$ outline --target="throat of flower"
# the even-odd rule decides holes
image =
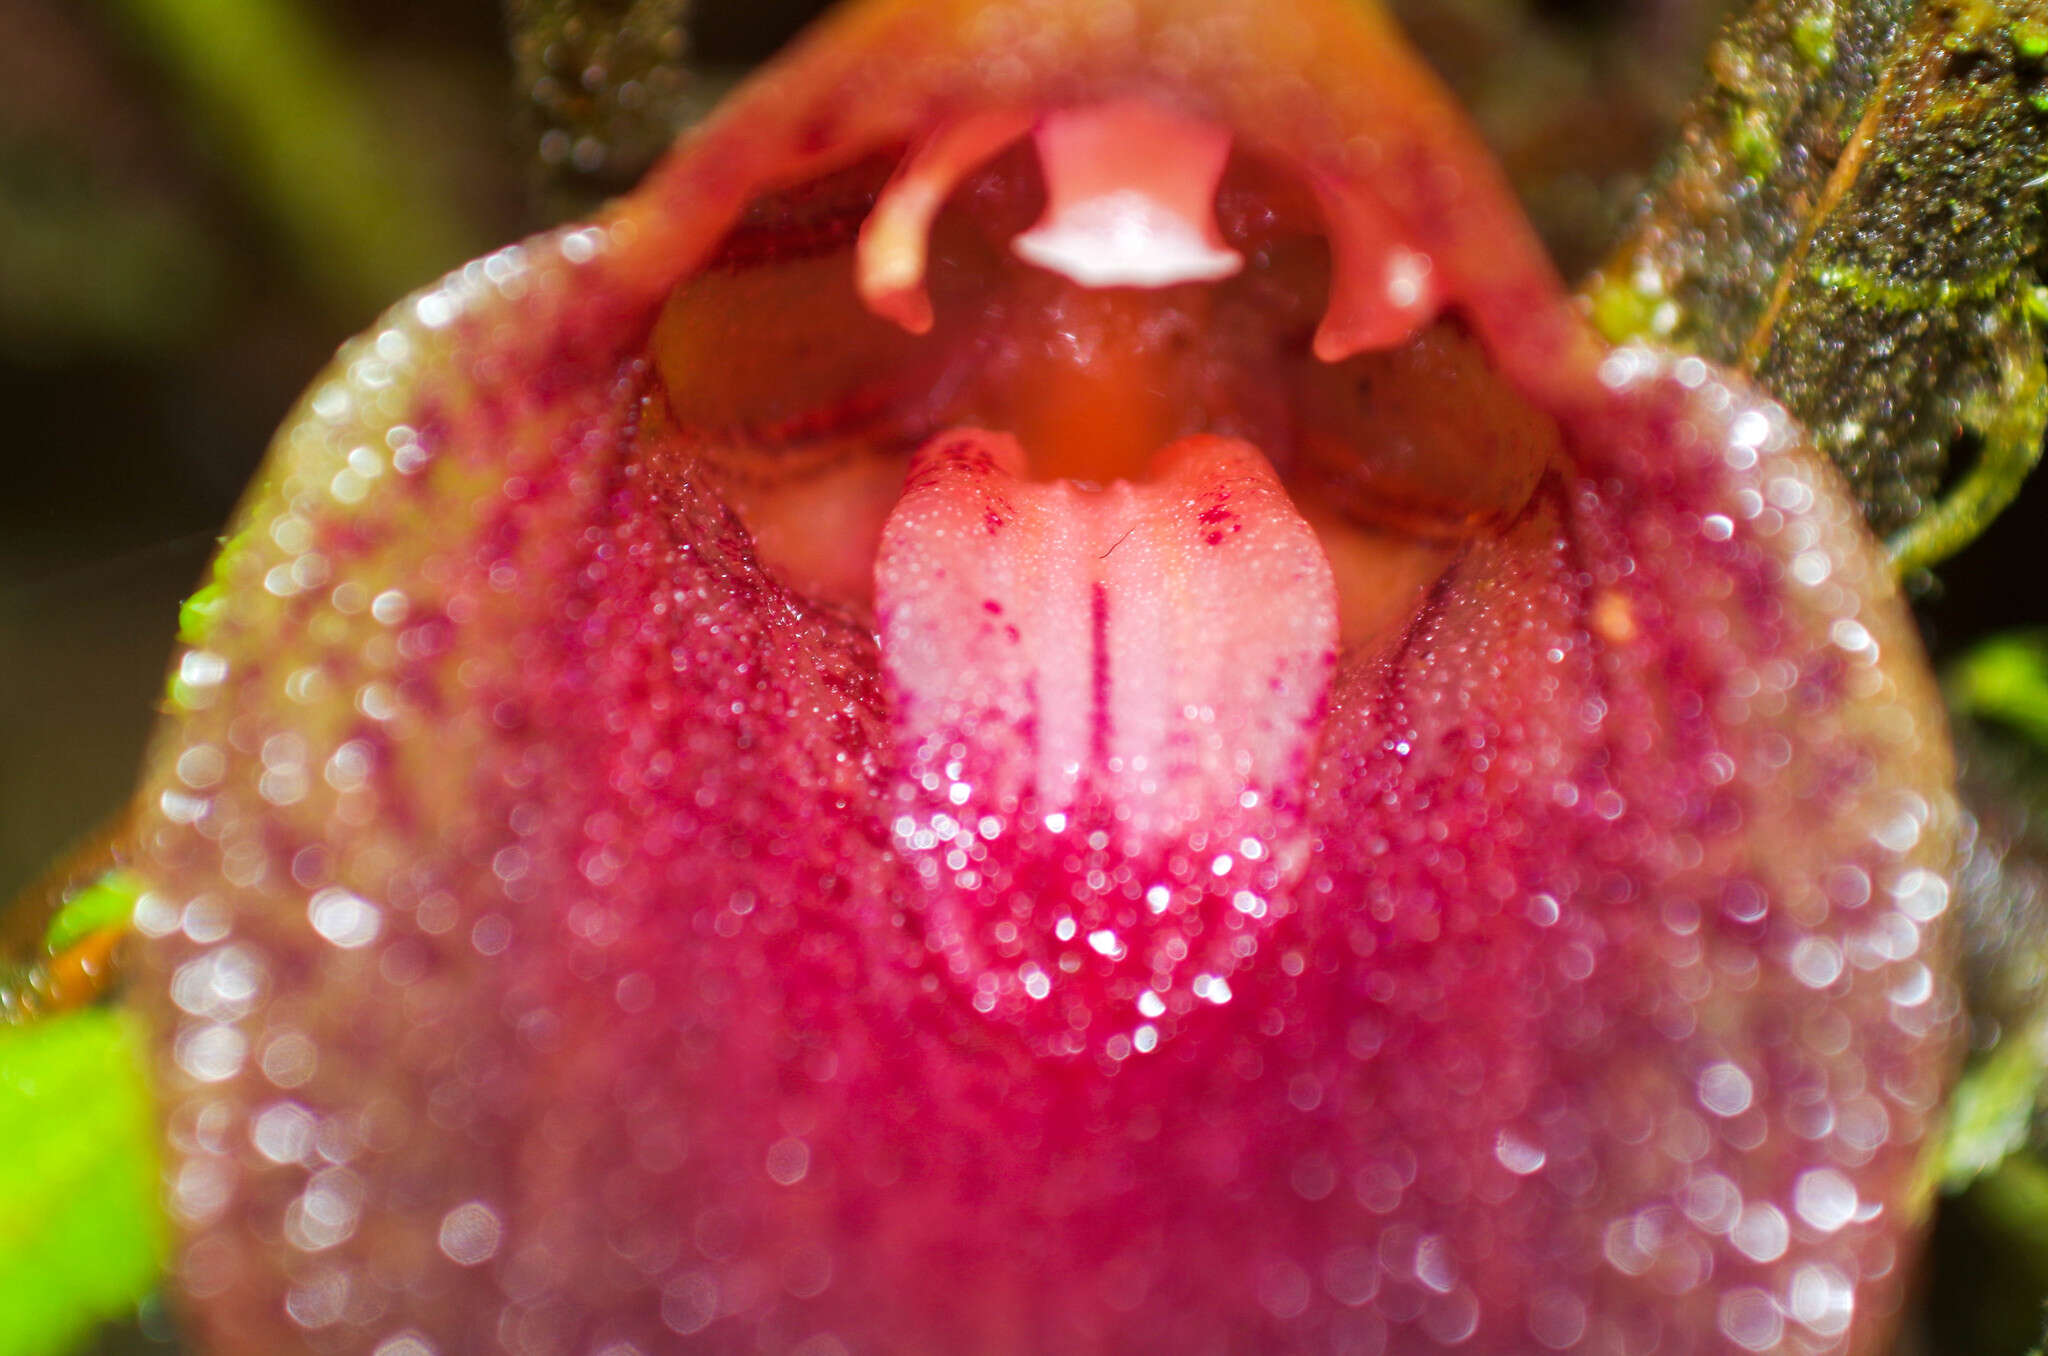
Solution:
[[[1557,422],[1519,396],[1454,305],[1453,275],[1420,247],[1371,182],[1334,176],[1174,109],[1119,99],[1097,104],[965,112],[849,168],[759,200],[712,261],[672,292],[650,341],[659,390],[643,429],[646,454],[678,480],[710,488],[797,613],[846,623],[873,641],[878,791],[892,843],[890,913],[928,951],[953,991],[1052,1054],[1141,1052],[1247,981],[1308,897],[1322,775],[1356,742],[1379,672],[1464,552],[1513,525],[1563,454]]]

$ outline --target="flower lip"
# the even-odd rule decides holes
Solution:
[[[172,1162],[186,1276],[202,1331],[233,1349],[368,1348],[406,1330],[443,1351],[526,1337],[657,1350],[811,1345],[910,1351],[1525,1350],[1560,1333],[1614,1346],[1717,1331],[1821,1275],[1844,1304],[1786,1340],[1868,1353],[1888,1340],[1954,1020],[1938,922],[1955,822],[1938,701],[1882,556],[1832,474],[1773,406],[1698,362],[1591,346],[1450,109],[1372,9],[1340,3],[887,1],[847,11],[607,217],[479,260],[350,346],[283,433],[221,571],[230,601],[196,653],[218,682],[184,686],[143,793],[145,869],[184,926],[150,939],[137,992],[153,1007]],[[852,284],[853,217],[818,270],[705,270],[738,217],[977,108],[1081,107],[1139,94],[1286,151],[1302,182],[1368,182],[1402,239],[1423,241],[1457,323],[1360,359],[1399,392],[1402,362],[1499,372],[1568,439],[1527,513],[1471,539],[1393,646],[1343,659],[1309,785],[1307,861],[1286,915],[1230,892],[1241,966],[1134,973],[1158,948],[1109,913],[1177,909],[1170,883],[1121,875],[1112,833],[1048,811],[1068,887],[1102,873],[1102,915],[995,916],[957,947],[905,872],[907,850],[944,872],[1010,867],[1010,904],[1034,902],[1025,821],[978,803],[942,739],[908,772],[947,808],[900,803],[873,626],[792,595],[705,477],[647,455],[664,437],[642,360],[658,313],[739,283],[844,330],[808,370],[864,392],[863,340],[910,337],[863,306]],[[1840,1173],[1865,1208],[1833,1232],[1796,1229],[1769,1261],[1687,1207],[1704,1189],[1792,1219],[1810,1173]],[[979,1003],[978,955],[1100,1057],[1039,1059]],[[333,1157],[366,1188],[360,1228],[309,1258],[292,1233]],[[266,1001],[232,1021],[176,1001],[224,941],[266,976]],[[283,1103],[321,1127],[321,1161],[273,1159],[248,1127]],[[333,887],[378,909],[378,937],[347,947],[317,928],[307,900]],[[1294,867],[1251,832],[1185,863],[1197,879]],[[471,1266],[437,1240],[483,1206],[503,1227],[492,1264]],[[1850,959],[1824,976],[1787,960],[1816,946]],[[200,747],[225,761],[199,788],[179,768]],[[189,1057],[226,1039],[251,1056],[231,1069]],[[300,1299],[345,1295],[311,1334]]]
[[[992,103],[945,119],[887,166],[895,147],[752,198],[739,233],[669,296],[651,342],[658,381],[641,453],[705,484],[739,517],[762,563],[808,600],[848,605],[874,630],[891,734],[889,824],[916,901],[905,917],[977,1010],[1022,1024],[1034,1050],[1069,1053],[1136,1039],[1086,1015],[1233,976],[1295,907],[1313,836],[1306,809],[1328,708],[1363,705],[1378,679],[1338,654],[1385,649],[1410,623],[1471,536],[1506,529],[1563,454],[1556,421],[1520,397],[1461,319],[1439,316],[1455,293],[1378,192],[1160,98],[1125,94],[1036,110]],[[1176,241],[1164,260],[1136,269],[1111,214],[1129,202]],[[1145,1024],[1157,1041],[1178,1025],[1170,1011]]]

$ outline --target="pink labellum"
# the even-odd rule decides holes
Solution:
[[[607,215],[472,263],[350,344],[283,431],[223,564],[232,604],[180,669],[146,792],[143,1000],[157,1024],[181,1302],[208,1351],[378,1353],[1879,1352],[1894,1329],[1920,1224],[1920,1161],[1945,1088],[1956,1018],[1942,935],[1954,818],[1940,706],[1884,561],[1843,489],[1778,408],[1696,360],[1601,347],[1580,322],[1470,132],[1377,10],[1349,2],[869,0],[799,43]]]
[[[1022,452],[1004,435],[948,434],[919,453],[877,559],[882,653],[899,756],[897,848],[928,889],[926,936],[959,973],[976,976],[975,1007],[1023,1016],[1042,1004],[1045,1049],[1079,1054],[1089,1011],[1107,992],[1123,1001],[1133,1030],[1165,1015],[1163,997],[1203,974],[1225,980],[1260,929],[1293,896],[1310,852],[1302,796],[1336,656],[1335,588],[1321,547],[1256,449],[1207,437],[1170,446],[1150,483],[1093,489],[1021,482]]]

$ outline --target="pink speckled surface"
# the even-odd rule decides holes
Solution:
[[[1941,936],[1953,810],[1939,704],[1884,561],[1837,482],[1775,409],[1694,362],[1599,351],[1578,327],[1469,140],[1367,17],[1304,0],[1249,33],[1237,5],[1133,5],[1129,30],[1079,35],[1081,6],[877,6],[848,15],[605,220],[492,255],[402,306],[345,351],[282,435],[225,567],[234,602],[204,647],[186,653],[147,789],[144,1004],[157,1023],[184,1308],[210,1351],[434,1353],[1880,1351],[1906,1283],[1918,1220],[1915,1167],[1945,1082],[1955,1008]],[[1469,539],[1391,641],[1340,654],[1298,770],[1248,836],[1297,846],[1270,858],[1264,913],[1187,914],[1244,941],[1231,970],[1139,967],[1058,928],[1024,937],[1080,1053],[977,990],[1025,952],[935,944],[917,791],[949,762],[908,738],[889,634],[778,583],[709,482],[642,420],[645,336],[663,299],[754,192],[807,175],[993,78],[1052,99],[1164,83],[1180,100],[1320,165],[1371,132],[1396,217],[1441,248],[1448,291],[1509,378],[1561,429],[1564,452],[1514,519]],[[967,786],[952,843],[982,874],[1067,891],[1112,924],[1157,876],[1191,888],[1210,862],[1073,839],[983,782]],[[1355,47],[1379,94],[1331,84]],[[1252,764],[1268,742],[1226,722]]]

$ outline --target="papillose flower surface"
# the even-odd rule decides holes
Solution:
[[[1697,360],[1601,347],[1578,317],[1473,135],[1377,10],[1336,0],[867,0],[802,40],[602,218],[502,250],[404,303],[344,351],[282,432],[218,570],[226,604],[180,663],[146,791],[143,1001],[157,1023],[183,1302],[207,1351],[428,1353],[1877,1352],[1888,1340],[1914,1255],[1924,1147],[1946,1083],[1957,1016],[1942,937],[1955,809],[1937,695],[1882,556],[1833,473],[1775,405]]]

